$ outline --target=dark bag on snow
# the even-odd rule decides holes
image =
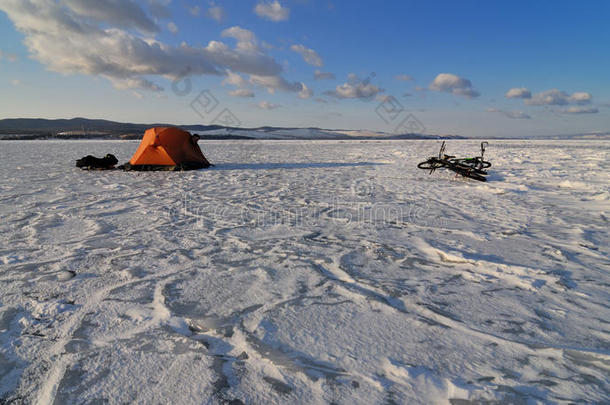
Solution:
[[[95,169],[106,170],[113,169],[118,162],[118,160],[115,156],[111,154],[107,154],[104,158],[98,158],[91,155],[88,155],[76,161],[76,166],[85,170],[90,170]]]

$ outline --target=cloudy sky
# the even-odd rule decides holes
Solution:
[[[465,1],[411,1],[261,0],[200,1],[183,0],[0,0],[0,118],[26,117],[67,118],[78,116],[144,123],[202,124],[221,123],[250,127],[264,125],[378,130],[389,132],[423,131],[427,133],[485,136],[540,135],[610,131],[610,1],[511,1],[501,2]]]

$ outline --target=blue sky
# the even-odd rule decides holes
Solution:
[[[411,2],[334,1],[325,0],[261,1],[127,0],[0,0],[0,118],[19,117],[67,118],[78,116],[133,122],[195,123],[208,124],[226,119],[227,110],[235,123],[245,127],[262,125],[337,128],[403,132],[407,126],[429,133],[485,136],[542,135],[610,131],[610,1],[520,1],[502,2],[465,1]]]

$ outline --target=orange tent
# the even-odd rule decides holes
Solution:
[[[207,168],[211,166],[196,143],[198,139],[197,135],[192,135],[188,132],[176,127],[156,127],[151,128],[146,131],[138,148],[126,166],[127,169],[136,170],[183,170]]]

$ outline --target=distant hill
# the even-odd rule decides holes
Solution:
[[[76,118],[68,119],[45,119],[18,118],[0,120],[0,140],[15,139],[46,139],[50,138],[71,139],[139,139],[147,128],[158,126],[173,126],[169,124],[157,123],[147,124],[125,123],[99,119]],[[381,132],[331,129],[278,127],[265,126],[256,128],[244,128],[228,127],[217,125],[179,125],[192,133],[197,133],[204,139],[347,139],[432,139],[447,138],[458,139],[463,137],[452,135],[439,136],[435,135],[411,134],[389,134]]]
[[[56,133],[64,131],[73,131],[87,129],[97,131],[131,131],[138,130],[145,126],[140,124],[120,123],[106,120],[96,119],[77,118],[69,119],[54,119],[56,120],[42,119],[18,118],[16,119],[6,119],[0,120],[0,131],[3,133],[39,133],[43,132],[52,133]]]
[[[124,123],[98,119],[77,118],[67,119],[44,119],[18,118],[16,119],[6,119],[0,120],[0,134],[51,134],[56,135],[65,132],[76,132],[87,133],[104,132],[110,134],[122,134],[136,132],[140,133],[153,126],[171,126],[168,124],[157,123],[153,124],[146,124]],[[206,130],[209,126],[203,126]]]

